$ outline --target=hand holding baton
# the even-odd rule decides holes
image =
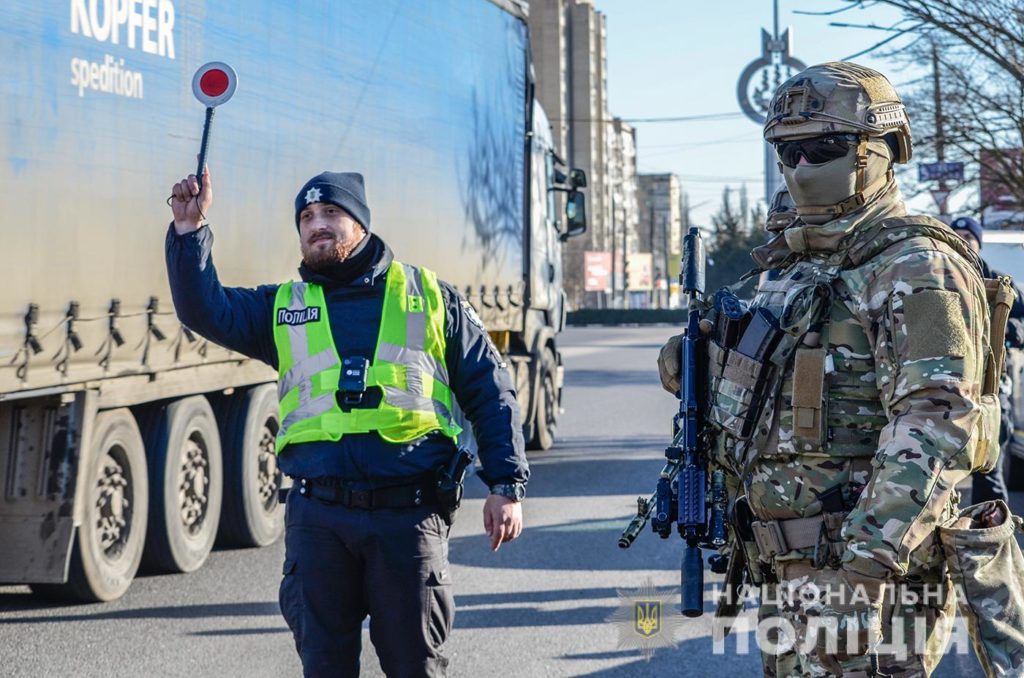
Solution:
[[[215,108],[231,99],[237,86],[237,77],[233,69],[228,65],[222,62],[210,62],[199,68],[193,76],[192,87],[195,97],[206,106],[205,119],[197,167],[195,174],[200,192],[202,191],[204,170],[208,151],[211,127]],[[166,200],[170,206],[173,195]],[[195,197],[198,206],[199,193]]]

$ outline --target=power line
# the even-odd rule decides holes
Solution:
[[[691,122],[725,120],[746,117],[742,112],[727,112],[684,116],[679,116],[648,118],[610,118],[606,119],[578,118],[566,119],[554,117],[549,119],[550,122],[591,123],[606,123],[623,122],[631,124],[685,122]]]
[[[738,144],[757,144],[761,143],[760,133],[751,132],[757,136],[739,135],[720,139],[695,142],[686,142],[674,144],[660,144],[640,145],[636,153],[644,158],[657,157],[678,152],[683,149]]]
[[[657,172],[641,171],[637,174],[675,174],[681,182],[696,183],[725,184],[739,182],[755,182],[763,180],[763,173],[757,176],[718,176],[696,175],[686,175],[673,172]]]
[[[745,117],[743,112],[735,112],[706,114],[687,116],[644,118],[635,118],[623,119],[623,121],[631,124],[638,123],[654,123],[681,122],[702,121],[732,119]]]

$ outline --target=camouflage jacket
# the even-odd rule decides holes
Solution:
[[[753,434],[745,442],[721,435],[717,461],[735,472],[755,515],[762,520],[808,517],[822,512],[821,494],[838,486],[851,509],[843,523],[844,567],[869,576],[902,576],[932,567],[940,557],[934,529],[955,509],[955,485],[969,475],[980,414],[979,398],[987,345],[988,309],[981,275],[957,241],[885,232],[894,243],[883,249],[861,237],[883,220],[907,215],[897,188],[892,183],[882,196],[852,215],[821,225],[794,224],[752,255],[762,268],[781,268],[778,279],[761,284],[751,306],[770,308],[796,342],[793,356],[778,370]],[[869,244],[880,253],[851,268],[847,254]],[[826,293],[814,281],[831,280]]]

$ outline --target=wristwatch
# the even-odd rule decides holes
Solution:
[[[512,499],[517,502],[522,501],[526,495],[526,488],[524,483],[516,482],[510,483],[499,483],[490,486],[490,493],[495,495],[502,496]]]

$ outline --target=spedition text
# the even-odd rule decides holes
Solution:
[[[143,78],[141,73],[125,69],[123,59],[116,60],[110,55],[105,55],[102,63],[91,62],[80,58],[73,58],[70,63],[71,71],[71,85],[77,87],[79,97],[84,96],[85,91],[89,90],[139,99],[143,99]]]

